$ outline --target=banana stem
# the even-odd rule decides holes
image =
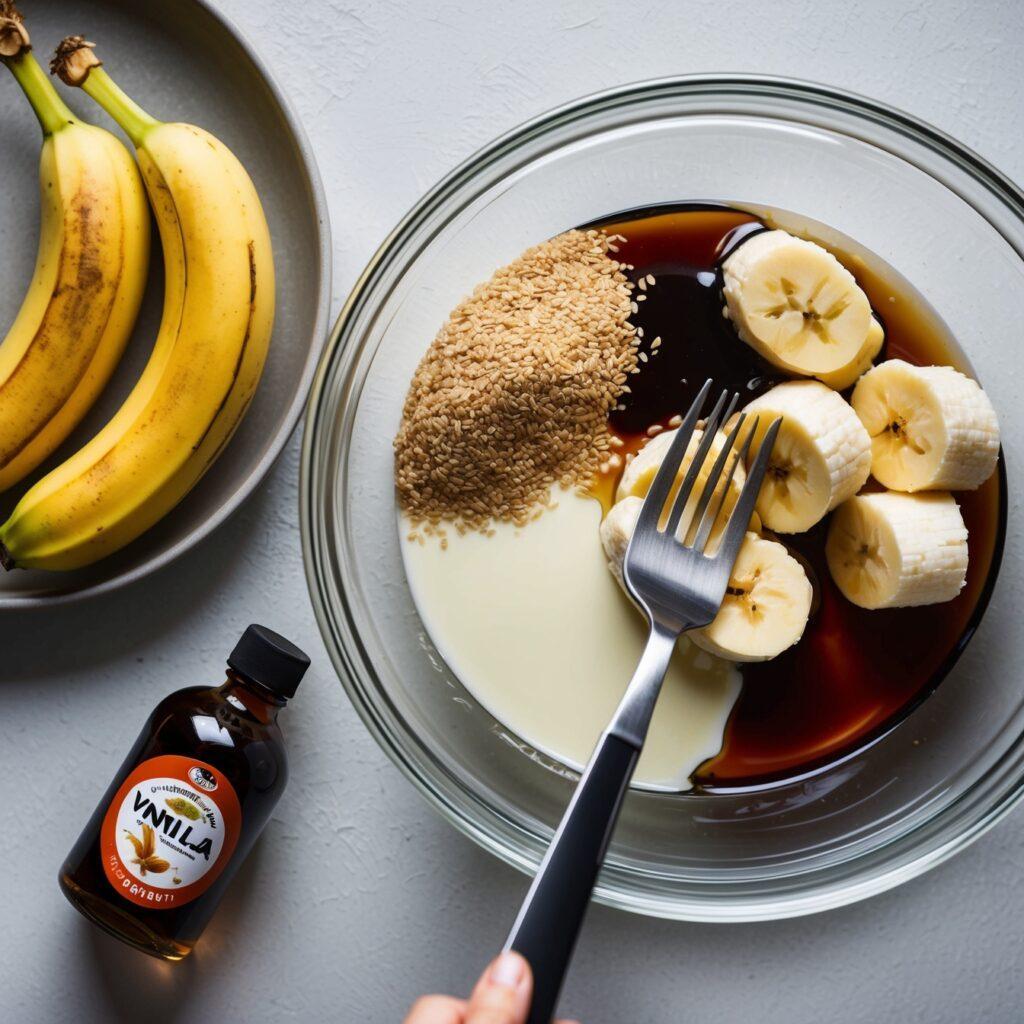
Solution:
[[[105,110],[122,128],[137,148],[141,145],[148,130],[161,123],[146,112],[119,88],[102,67],[92,67],[80,87]]]
[[[10,571],[16,568],[16,564],[5,546],[0,541],[0,567],[7,571]]]
[[[63,101],[44,70],[31,52],[27,51],[5,62],[28,98],[36,114],[45,135],[49,136],[66,125],[77,120],[72,112]]]

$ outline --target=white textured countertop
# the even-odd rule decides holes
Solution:
[[[298,436],[258,494],[192,556],[120,595],[47,613],[0,617],[0,789],[4,803],[0,907],[0,1019],[9,1022],[363,1022],[397,1023],[414,996],[427,990],[464,992],[503,937],[527,881],[459,836],[427,807],[369,737],[332,676],[305,589],[297,524]],[[495,135],[562,101],[618,83],[681,72],[749,71],[804,77],[851,89],[904,108],[963,140],[1017,181],[1024,178],[1024,9],[1012,0],[889,2],[550,2],[479,3],[408,0],[219,0],[274,68],[313,140],[328,194],[334,230],[335,309],[382,237],[428,185]],[[893,892],[823,916],[746,927],[671,924],[593,908],[564,997],[563,1010],[590,1024],[692,1021],[841,1022],[1017,1020],[1024,1000],[1020,954],[1024,933],[1024,816],[1019,811],[955,860]],[[138,955],[100,933],[72,911],[55,885],[57,868],[153,704],[176,687],[215,680],[239,631],[250,621],[265,621],[309,650],[315,666],[282,721],[289,741],[293,782],[192,960],[174,968]]]

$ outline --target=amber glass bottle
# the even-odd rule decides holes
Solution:
[[[277,716],[298,685],[310,662],[306,655],[284,638],[260,625],[249,626],[228,660],[227,680],[222,686],[186,688],[170,695],[157,706],[61,869],[59,880],[63,892],[77,909],[109,933],[147,953],[175,962],[189,955],[236,871],[266,823],[287,781],[286,755]]]

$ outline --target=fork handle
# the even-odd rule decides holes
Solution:
[[[554,1014],[563,982],[590,899],[591,894],[640,752],[636,745],[607,731],[598,743],[516,921],[505,947],[523,955],[533,969],[534,993],[528,1024],[549,1024]]]
[[[550,1024],[590,897],[643,744],[659,693],[680,629],[690,628],[682,623],[668,628],[651,619],[651,632],[635,671],[611,721],[596,746],[527,895],[504,948],[517,951],[530,963],[534,976],[533,1004],[526,1024]]]

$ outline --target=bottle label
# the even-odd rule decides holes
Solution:
[[[215,881],[232,856],[241,826],[241,813],[238,797],[228,779],[213,766],[193,758],[176,755],[161,755],[138,764],[124,781],[107,810],[102,824],[100,848],[106,879],[123,898],[149,909],[173,909],[196,899]]]

